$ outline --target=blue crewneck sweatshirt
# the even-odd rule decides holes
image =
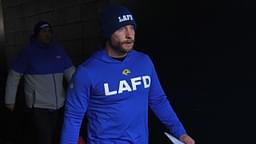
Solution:
[[[84,63],[80,65],[74,77],[69,89],[65,107],[65,116],[61,139],[61,144],[76,144],[77,141],[82,120],[85,113],[88,120],[87,130],[88,136],[87,140],[88,144],[140,144],[148,144],[148,107],[150,106],[158,118],[169,128],[171,133],[178,137],[186,132],[172,108],[160,84],[153,64],[149,57],[145,54],[134,50],[128,53],[127,57],[123,61],[119,61],[108,56],[105,50],[101,50],[95,54]]]

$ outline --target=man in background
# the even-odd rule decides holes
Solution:
[[[62,118],[62,107],[64,106],[65,96],[65,89],[63,83],[63,79],[65,79],[69,82],[75,70],[75,68],[72,63],[70,59],[64,51],[64,50],[53,38],[53,31],[52,27],[50,23],[46,21],[39,21],[34,27],[33,35],[31,36],[31,40],[29,44],[24,48],[22,48],[11,67],[9,71],[7,80],[6,84],[5,99],[5,104],[7,108],[12,112],[15,108],[15,104],[18,86],[20,81],[21,77],[24,77],[24,89],[26,105],[32,122],[34,131],[33,132],[36,136],[36,140],[35,144],[53,144],[54,138],[59,130],[59,126]]]

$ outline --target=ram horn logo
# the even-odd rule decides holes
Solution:
[[[128,69],[124,69],[122,72],[122,74],[127,76],[127,75],[131,73],[132,72]]]

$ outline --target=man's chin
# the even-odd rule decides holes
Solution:
[[[123,45],[123,49],[122,47],[123,50],[128,52],[132,50],[133,49],[133,45]]]
[[[125,48],[122,50],[125,54],[126,53],[130,52],[133,48]]]

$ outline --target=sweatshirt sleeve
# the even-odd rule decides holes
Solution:
[[[76,68],[73,66],[72,66],[69,68],[64,70],[64,76],[65,78],[68,82],[69,84],[71,80]]]
[[[26,73],[26,70],[28,66],[28,54],[26,50],[28,49],[24,48],[18,53],[18,54],[8,73],[5,90],[5,104],[15,104],[16,96],[18,87],[20,80],[24,73]]]
[[[22,76],[22,74],[17,72],[13,70],[10,70],[8,74],[7,81],[6,80],[5,95],[5,104],[15,104],[17,91],[20,80],[20,79]]]
[[[64,65],[63,64],[64,70],[64,76],[68,83],[70,82],[73,75],[76,69],[72,62],[72,61],[68,55],[66,53],[64,49],[64,48],[59,47],[59,49],[60,49],[63,56],[64,57],[63,61]]]
[[[186,133],[186,132],[182,124],[178,118],[176,114],[166,96],[162,88],[160,83],[156,72],[154,66],[152,62],[151,61],[152,68],[151,81],[151,85],[149,97],[149,105],[155,114],[160,120],[170,131],[170,133],[171,133],[177,137],[180,137],[181,135]]]
[[[87,110],[88,102],[90,91],[90,80],[85,69],[86,68],[79,68],[72,79],[71,83],[69,85],[66,102],[65,101],[64,121],[62,129],[61,140],[61,144],[77,144],[80,128],[84,115]]]
[[[28,69],[30,60],[29,58],[30,56],[28,48],[22,48],[20,52],[18,54],[14,62],[11,67],[11,69],[17,72],[18,73],[22,74],[26,73],[27,69]]]

